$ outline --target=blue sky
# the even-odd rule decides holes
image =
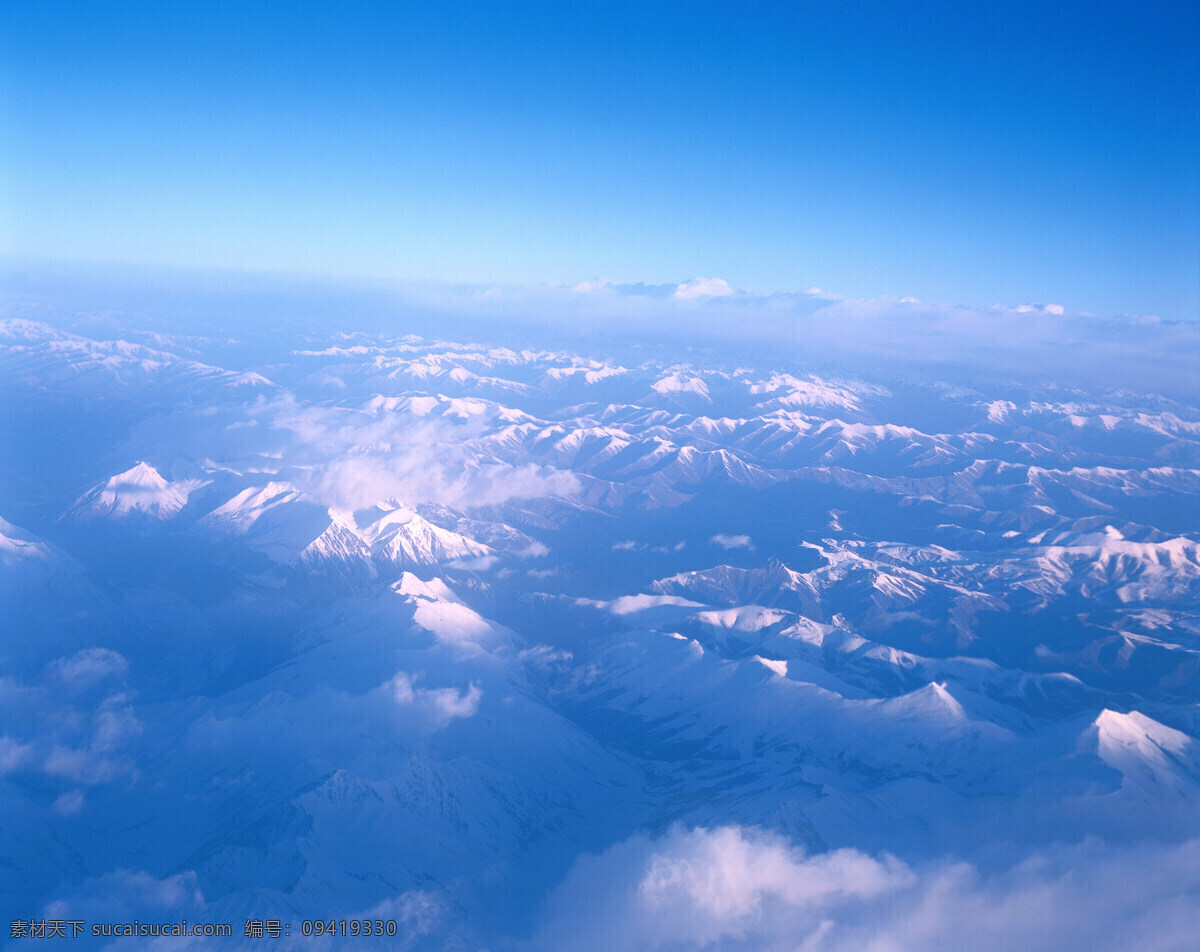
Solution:
[[[764,293],[819,285],[852,296],[892,295],[975,305],[1054,301],[1076,311],[1196,317],[1200,301],[1200,8],[1191,3],[438,3],[154,3],[9,0],[0,12],[0,111],[7,132],[0,147],[0,250],[8,256],[453,281],[568,282],[604,275],[623,282],[671,282],[706,274]]]

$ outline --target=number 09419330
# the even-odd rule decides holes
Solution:
[[[301,924],[301,934],[306,936],[336,935],[341,936],[394,936],[398,933],[396,920],[368,919],[331,919],[329,920],[303,920]]]

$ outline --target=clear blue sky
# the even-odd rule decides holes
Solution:
[[[1191,2],[599,3],[156,2],[8,0],[0,7],[0,251],[17,256],[470,281],[567,282],[603,275],[619,281],[668,282],[706,274],[761,292],[819,286],[856,297],[884,294],[979,305],[1053,300],[1073,310],[1189,318],[1200,314],[1200,5]]]

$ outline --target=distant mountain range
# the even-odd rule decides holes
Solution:
[[[214,920],[380,917],[402,923],[389,948],[545,948],[549,913],[596,864],[717,828],[814,856],[850,849],[908,866],[961,860],[988,874],[1063,844],[1187,843],[1200,836],[1200,409],[1157,394],[1011,386],[983,393],[960,381],[831,379],[773,355],[756,367],[360,335],[278,343],[274,354],[229,371],[190,337],[187,357],[127,341],[95,341],[27,319],[0,321],[0,392],[13,408],[0,475],[0,593],[9,625],[2,642],[0,891],[30,919],[62,909]],[[704,948],[784,948],[743,926]]]

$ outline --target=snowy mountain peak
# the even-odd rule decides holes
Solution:
[[[1136,711],[1123,714],[1106,708],[1093,721],[1101,754],[1115,761],[1132,752],[1142,755],[1152,752],[1165,752],[1182,757],[1194,744],[1188,736]]]
[[[961,703],[949,692],[946,682],[931,682],[908,694],[880,702],[879,707],[881,711],[886,711],[889,717],[914,718],[927,720],[932,723],[951,723],[967,721],[969,718]]]
[[[353,517],[334,509],[329,509],[331,521],[328,527],[301,552],[300,563],[312,572],[338,578],[352,585],[356,585],[375,579],[378,575],[369,547],[354,529]]]
[[[435,577],[425,582],[411,572],[404,572],[399,580],[391,585],[392,590],[401,595],[433,601],[443,601],[455,603],[461,603],[459,599],[442,579]]]
[[[652,389],[661,395],[677,396],[682,395],[690,395],[711,403],[711,398],[708,386],[700,377],[678,372],[674,372],[663,377],[652,384]]]
[[[204,517],[206,521],[226,523],[240,529],[245,529],[258,520],[267,510],[302,498],[301,494],[291,483],[271,481],[263,486],[251,486],[244,489]]]
[[[1187,735],[1136,711],[1124,714],[1105,708],[1085,734],[1104,763],[1120,772],[1123,778],[1122,787],[1143,799],[1159,800],[1164,793],[1184,797],[1200,805],[1200,759],[1195,742]]]
[[[9,569],[26,562],[45,562],[54,558],[54,552],[48,544],[22,529],[0,518],[0,567]]]
[[[493,555],[491,548],[452,531],[434,525],[412,510],[400,507],[389,511],[361,531],[361,536],[370,547],[373,557],[384,563],[399,566],[431,566],[462,559],[477,559]]]
[[[169,519],[186,505],[190,492],[208,483],[202,480],[167,481],[152,465],[140,460],[134,467],[111,477],[79,498],[63,518],[81,520],[101,517],[118,519],[139,513],[159,519]]]

